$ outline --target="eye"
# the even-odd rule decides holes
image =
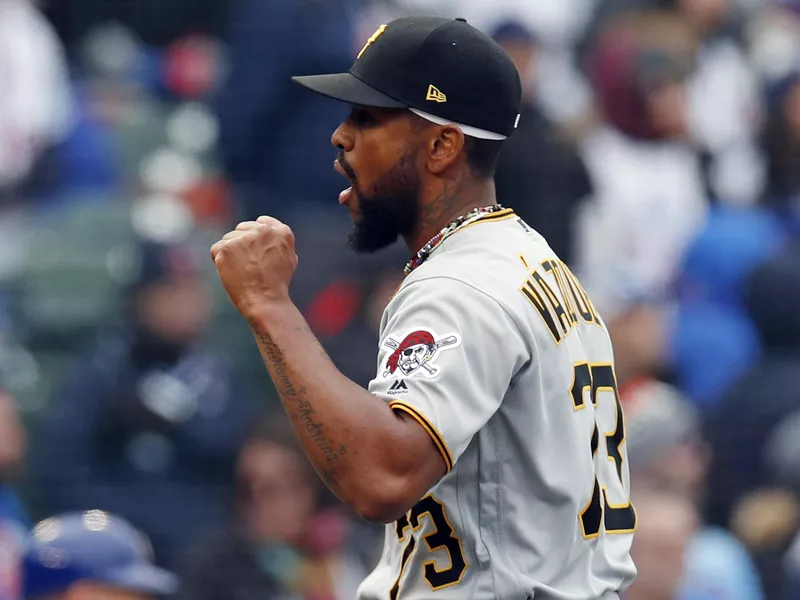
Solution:
[[[377,119],[373,113],[364,107],[354,107],[350,114],[350,119],[353,124],[357,126],[364,127],[371,126],[377,124]]]

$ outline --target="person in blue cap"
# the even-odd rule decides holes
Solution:
[[[154,565],[149,539],[123,519],[100,510],[91,510],[84,512],[69,513],[49,518],[37,524],[25,544],[21,567],[22,588],[24,600],[145,600],[154,596],[170,595],[178,589],[178,578],[174,575]]]

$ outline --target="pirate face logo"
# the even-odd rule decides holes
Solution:
[[[431,363],[440,349],[457,346],[461,342],[455,334],[438,339],[432,332],[424,330],[418,330],[406,335],[400,343],[392,337],[385,338],[384,345],[393,350],[386,363],[386,369],[383,374],[385,378],[396,374],[397,369],[403,375],[408,376],[421,371],[426,377],[432,377],[438,374],[439,368]]]
[[[398,366],[405,375],[409,375],[418,369],[432,357],[434,346],[425,344],[420,344],[404,349],[398,360]]]

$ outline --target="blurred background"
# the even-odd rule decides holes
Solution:
[[[513,56],[524,82],[525,105],[520,127],[503,152],[497,178],[498,197],[540,231],[582,280],[612,331],[627,422],[627,441],[640,526],[633,550],[640,574],[624,600],[799,600],[800,589],[800,0],[220,0],[0,0],[0,600],[18,600],[16,561],[21,537],[37,519],[68,510],[104,509],[120,514],[151,536],[158,562],[182,574],[186,600],[347,600],[378,557],[383,529],[360,522],[323,490],[293,437],[248,330],[226,300],[207,254],[211,242],[239,221],[270,213],[295,230],[300,260],[292,295],[341,371],[364,386],[373,375],[379,316],[400,278],[407,251],[398,245],[375,256],[355,256],[344,247],[349,217],[335,202],[344,182],[331,168],[334,152],[328,138],[348,108],[298,90],[289,76],[347,70],[364,41],[380,24],[405,13],[462,16],[496,38]]]

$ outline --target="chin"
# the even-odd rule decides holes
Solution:
[[[400,235],[396,232],[390,232],[385,230],[380,232],[364,228],[361,224],[356,224],[349,234],[347,240],[348,247],[355,252],[361,254],[373,253],[388,247],[395,243]]]

